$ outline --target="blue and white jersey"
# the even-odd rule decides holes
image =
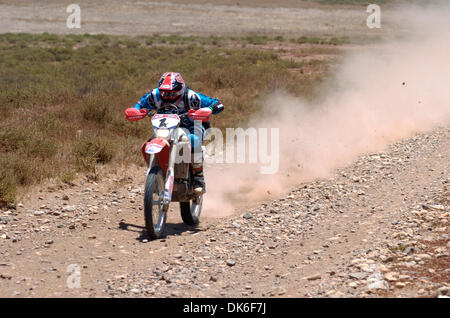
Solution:
[[[186,92],[178,101],[172,103],[178,106],[181,112],[186,112],[190,109],[196,110],[200,108],[209,107],[212,111],[213,114],[217,114],[223,111],[224,107],[221,102],[217,99],[212,98],[200,93],[198,93],[188,88]],[[134,107],[139,110],[143,108],[147,108],[148,110],[155,109],[157,110],[164,105],[160,95],[159,89],[155,88],[150,92],[141,97],[140,101],[137,102]]]

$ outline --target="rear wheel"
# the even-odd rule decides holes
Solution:
[[[144,201],[144,208],[145,224],[148,235],[153,239],[157,239],[163,236],[167,215],[167,207],[163,206],[164,190],[164,180],[163,173],[160,167],[156,166],[151,169],[151,170],[147,176],[145,188]]]
[[[203,196],[199,196],[193,200],[186,202],[180,202],[180,206],[181,216],[183,220],[184,223],[188,225],[197,225],[199,222],[199,220],[202,208],[202,204]]]

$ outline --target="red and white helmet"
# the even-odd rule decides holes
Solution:
[[[171,72],[165,72],[161,77],[159,81],[158,86],[161,98],[165,100],[175,101],[185,93],[186,87],[185,83],[183,79],[179,73]]]

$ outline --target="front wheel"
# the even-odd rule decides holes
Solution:
[[[167,208],[169,207],[163,205],[164,193],[164,180],[163,173],[160,167],[154,166],[148,174],[146,180],[144,198],[144,208],[145,224],[148,235],[153,239],[157,239],[163,236],[167,215]]]
[[[183,220],[184,223],[188,225],[197,225],[199,222],[199,220],[202,208],[202,205],[203,195],[192,200],[192,204],[190,201],[186,202],[180,202],[180,206],[181,216]]]

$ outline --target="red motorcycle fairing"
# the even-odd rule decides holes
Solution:
[[[189,109],[188,113],[188,117],[195,120],[199,120],[203,122],[209,121],[212,111],[210,108],[201,108],[197,110],[191,109]]]
[[[126,119],[129,121],[137,121],[146,117],[147,115],[147,109],[143,109],[139,110],[135,108],[127,108],[125,111]]]
[[[149,154],[154,154],[158,157],[159,164],[162,169],[165,177],[167,170],[169,161],[170,151],[170,145],[168,141],[164,139],[160,138],[156,138],[152,139],[150,137],[141,147],[141,151],[145,161],[146,161],[147,165],[149,164]]]

